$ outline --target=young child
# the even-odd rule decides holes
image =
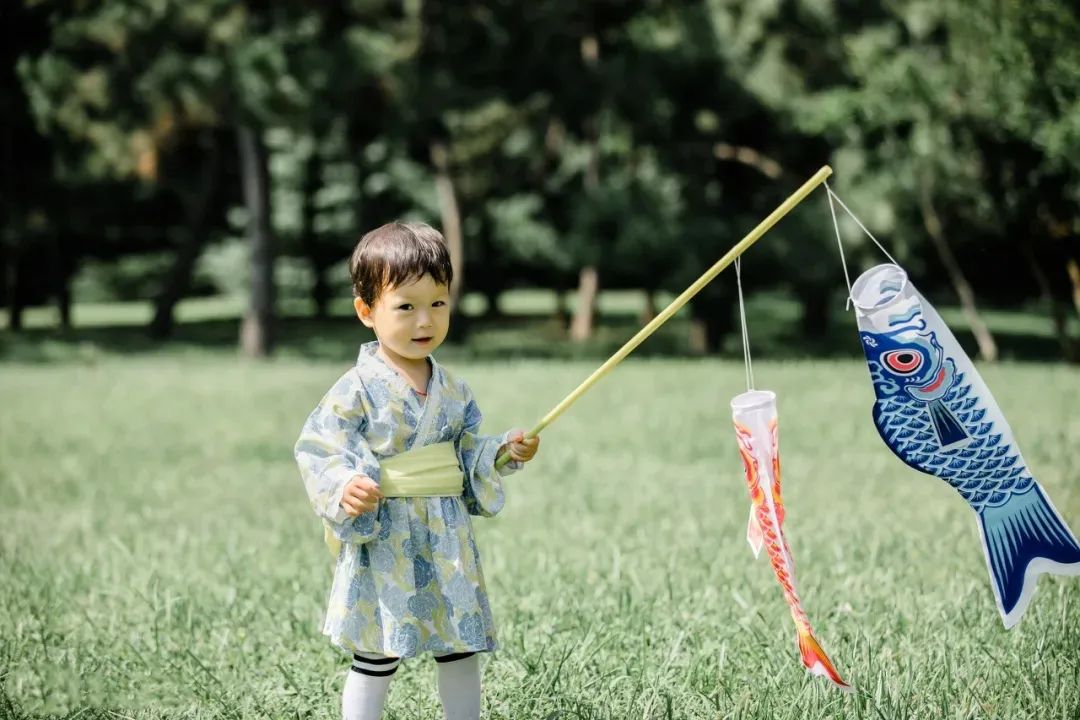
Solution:
[[[326,539],[337,559],[324,630],[333,644],[354,655],[342,697],[345,720],[377,720],[381,715],[392,676],[403,659],[431,652],[437,663],[439,695],[448,720],[477,720],[480,712],[480,673],[477,653],[495,650],[497,639],[469,515],[493,516],[504,506],[502,479],[536,454],[540,438],[526,439],[519,429],[496,436],[480,435],[481,414],[468,386],[429,356],[445,339],[449,324],[450,257],[441,233],[424,224],[389,223],[364,235],[349,261],[357,315],[378,339],[362,345],[357,363],[337,381],[307,419],[294,450],[311,504],[326,525]],[[505,448],[513,461],[496,471],[495,458]]]

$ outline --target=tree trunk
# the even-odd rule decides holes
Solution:
[[[450,253],[452,270],[454,277],[450,295],[452,308],[457,307],[457,301],[464,286],[464,247],[460,212],[449,166],[448,150],[444,142],[435,141],[430,144],[430,157],[435,170],[435,179],[443,228],[442,229]]]
[[[568,332],[571,321],[571,313],[569,307],[568,291],[561,281],[554,291],[556,303],[555,307],[554,320],[563,332]]]
[[[14,332],[20,332],[23,328],[22,316],[24,307],[23,299],[20,295],[17,284],[11,288],[10,295],[8,329]],[[18,273],[18,269],[15,272],[17,279]]]
[[[496,319],[502,317],[502,312],[499,305],[499,301],[501,294],[501,290],[494,288],[487,288],[483,291],[486,301],[486,306],[485,317],[488,319]]]
[[[581,342],[587,340],[592,336],[599,285],[598,273],[594,266],[586,266],[580,270],[577,299],[577,304],[570,328],[570,337],[572,341]]]
[[[326,270],[328,269],[320,264],[313,264],[313,270],[314,274],[313,283],[311,294],[315,309],[315,318],[322,320],[329,318],[329,303],[331,296],[331,292],[329,284],[326,279]]]
[[[570,327],[570,337],[572,341],[581,342],[590,339],[594,330],[599,283],[599,275],[595,265],[590,264],[580,269],[577,299],[577,303]],[[587,196],[596,192],[600,182],[600,161],[599,132],[600,112],[595,112],[586,122],[586,131],[589,154],[588,161],[584,176],[584,189]],[[590,33],[582,37],[580,51],[585,64],[593,73],[597,71],[600,59],[598,38],[594,33]]]
[[[940,258],[955,292],[961,304],[962,309],[977,343],[980,357],[987,362],[995,362],[998,356],[998,350],[993,336],[976,308],[974,292],[963,273],[946,239],[942,225],[931,200],[931,185],[924,182],[921,197],[921,212],[924,225]]]
[[[731,330],[732,326],[730,319],[726,319],[722,313],[693,317],[691,321],[689,344],[692,353],[701,355],[717,353],[726,334]]]
[[[56,301],[61,329],[66,331],[72,329],[71,309],[72,305],[71,290],[71,283],[72,271],[69,261],[59,252],[56,258],[57,264],[55,282]]]
[[[60,329],[65,331],[71,329],[70,272],[69,267],[71,263],[65,254],[58,231],[63,233],[63,229],[55,229],[47,232],[41,239],[45,276],[44,281],[48,290],[48,294],[55,301],[58,312]]]
[[[1049,304],[1053,326],[1064,357],[1069,362],[1076,363],[1079,359],[1073,339],[1069,336],[1067,318],[1063,307],[1054,296],[1048,277],[1039,265],[1034,254],[1026,242],[1021,242],[1021,250],[1032,274],[1039,288],[1045,302]]]
[[[691,318],[689,334],[689,345],[691,353],[697,355],[705,355],[711,353],[710,342],[710,335],[704,318]]]
[[[658,314],[656,299],[656,291],[647,289],[643,291],[643,305],[638,318],[639,324],[643,326],[655,319]]]
[[[720,351],[724,338],[735,328],[733,314],[736,299],[733,294],[725,290],[714,290],[702,292],[690,303],[691,317],[689,343],[691,351],[696,354],[711,354]]]
[[[330,290],[326,280],[326,267],[323,261],[319,240],[315,227],[317,208],[315,197],[321,185],[321,159],[316,148],[311,154],[305,165],[305,178],[303,188],[303,199],[304,203],[300,236],[301,245],[311,267],[313,275],[313,283],[311,289],[311,297],[315,310],[315,319],[327,319],[330,296]]]
[[[551,190],[550,177],[559,166],[564,152],[566,128],[561,119],[555,116],[549,118],[544,140],[544,160],[536,180],[537,187],[547,188],[543,193],[546,214],[559,236],[566,237],[569,229],[565,209],[566,198],[562,194]],[[555,297],[555,308],[552,320],[563,334],[568,333],[571,322],[571,312],[569,306],[568,290],[563,271],[558,268],[553,282]]]
[[[247,233],[250,244],[250,265],[251,271],[250,302],[242,323],[239,346],[244,354],[251,357],[267,357],[273,350],[274,293],[274,252],[269,209],[269,185],[266,148],[258,131],[248,126],[241,126],[237,132],[244,199],[248,215]]]
[[[204,156],[198,185],[185,203],[186,217],[186,232],[181,244],[177,250],[173,265],[155,301],[155,313],[148,328],[149,334],[156,339],[165,339],[173,335],[175,307],[186,294],[190,286],[194,268],[204,244],[211,199],[216,192],[218,176],[219,159],[217,145],[211,138],[204,149]]]
[[[819,286],[805,286],[799,294],[802,301],[802,313],[800,323],[803,336],[815,340],[819,340],[827,336],[829,328],[829,294],[827,289]]]
[[[147,330],[152,338],[162,340],[171,336],[174,329],[174,313],[175,307],[187,292],[196,262],[202,250],[204,230],[203,226],[189,225],[182,242],[176,253],[173,264],[160,292],[155,300],[155,313]]]
[[[1079,316],[1080,314],[1080,265],[1075,258],[1070,258],[1067,262],[1067,273],[1070,279],[1073,303]]]
[[[16,238],[10,247],[11,251],[8,255],[6,265],[6,303],[8,310],[8,329],[14,332],[21,332],[23,325],[22,320],[23,300],[20,286],[21,266],[20,239]]]
[[[591,338],[595,324],[599,286],[599,279],[598,272],[595,266],[589,265],[580,269],[577,296],[577,302],[570,323],[570,340],[577,342],[585,341]]]
[[[589,339],[592,335],[596,314],[596,303],[599,287],[599,276],[596,266],[590,264],[582,268],[579,273],[577,301],[570,328],[570,337],[572,341],[581,342]],[[599,149],[597,121],[595,117],[590,121],[589,140],[589,160],[584,179],[585,191],[587,195],[595,191],[599,184]]]

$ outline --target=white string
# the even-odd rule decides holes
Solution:
[[[736,273],[741,327],[742,343],[744,359],[744,365],[747,387],[748,391],[754,389],[754,382],[749,345],[748,331],[741,280],[741,257],[737,257],[734,262]]]
[[[851,285],[844,256],[840,233],[833,204],[833,199],[842,207],[858,226],[893,264],[899,266],[899,264],[859,219],[832,190],[827,181],[823,183],[827,191],[835,230],[840,251],[841,259],[848,288],[848,296],[845,309],[849,309],[852,301],[851,294]]]
[[[825,183],[829,195],[834,198],[863,231],[892,263],[899,266],[899,264],[869,230],[863,224],[859,219],[833,191],[829,188],[827,183]]]
[[[825,185],[826,188],[830,211],[836,235],[840,257],[847,287],[848,291],[845,306],[845,311],[849,310],[852,300],[852,287],[845,258],[833,199],[834,195],[826,180]]]

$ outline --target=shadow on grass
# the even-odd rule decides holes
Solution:
[[[238,319],[213,319],[181,323],[167,342],[151,339],[143,327],[135,325],[103,325],[62,331],[56,328],[29,328],[18,333],[0,330],[0,361],[37,363],[93,361],[103,356],[130,356],[164,354],[228,355],[237,353]],[[491,318],[467,317],[455,329],[458,339],[452,339],[438,351],[440,358],[452,360],[502,360],[518,358],[603,360],[610,356],[641,328],[636,318],[626,315],[599,317],[593,338],[584,343],[570,343],[562,326],[554,319],[530,313]],[[830,319],[828,333],[812,336],[803,335],[793,320],[778,313],[750,319],[751,347],[755,358],[792,359],[860,358],[857,330],[850,316],[840,313]],[[308,317],[288,316],[279,319],[276,326],[276,357],[342,362],[352,359],[359,345],[375,337],[353,317],[335,317],[319,320]],[[1021,327],[1038,327],[1039,317],[1028,323],[1012,322],[994,332],[1002,359],[1041,362],[1061,362],[1061,349],[1054,337]],[[636,357],[695,357],[690,341],[690,321],[681,315],[672,318],[634,352]],[[718,356],[740,360],[742,354],[738,327],[725,338]],[[956,328],[955,335],[973,358],[977,346],[970,332]]]

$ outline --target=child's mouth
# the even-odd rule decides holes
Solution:
[[[413,342],[420,344],[425,344],[431,341],[433,339],[430,337],[423,337],[419,338],[413,338]]]

